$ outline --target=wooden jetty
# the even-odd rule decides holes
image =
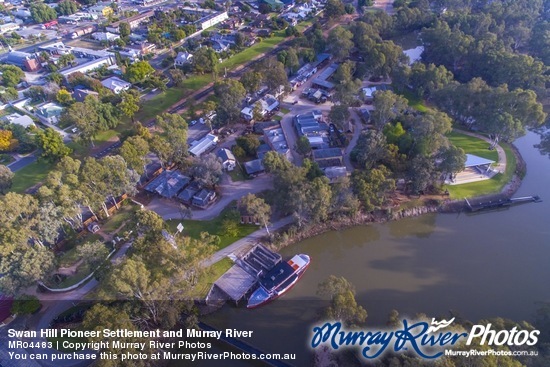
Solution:
[[[484,210],[490,210],[495,209],[506,208],[516,204],[532,202],[542,202],[542,199],[537,194],[533,196],[529,196],[513,198],[498,197],[478,202],[471,202],[467,199],[465,199],[467,205],[471,212],[476,212]]]

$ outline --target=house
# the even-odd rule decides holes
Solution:
[[[216,198],[216,193],[213,191],[205,189],[202,189],[193,196],[192,201],[192,205],[203,208],[207,206]]]
[[[88,8],[88,12],[91,14],[99,16],[106,18],[114,14],[113,8],[109,5],[105,4],[98,4]]]
[[[37,108],[36,113],[37,116],[42,122],[56,125],[59,121],[60,116],[64,109],[64,108],[55,103],[51,102],[43,105]]]
[[[120,38],[121,37],[117,34],[112,33],[108,32],[96,32],[91,35],[93,39],[97,40],[98,41],[105,41],[110,42]]]
[[[263,163],[261,159],[257,159],[244,163],[243,165],[245,170],[248,175],[253,175],[251,176],[257,175],[264,172],[265,170]]]
[[[10,23],[0,24],[0,34],[10,33],[15,31],[19,29],[19,25],[15,23],[11,22]]]
[[[177,197],[181,201],[186,204],[191,204],[193,198],[197,192],[199,192],[201,188],[197,182],[193,182],[189,185],[183,190],[181,192]]]
[[[228,171],[232,171],[235,169],[236,165],[236,161],[235,157],[231,151],[227,149],[223,148],[218,151],[218,152],[217,156],[221,159],[223,168]]]
[[[360,110],[359,108],[359,114],[364,122],[365,123],[369,123],[370,119],[370,114],[369,110],[365,108],[361,108]]]
[[[261,2],[266,4],[270,6],[273,11],[277,11],[281,10],[284,6],[284,3],[280,0],[262,0]]]
[[[328,81],[327,78],[328,79],[335,73],[339,66],[338,64],[334,63],[333,63],[324,70],[323,71],[317,78],[313,79],[312,84],[313,85],[320,88],[327,90],[331,90],[335,87],[334,83]]]
[[[195,140],[191,145],[188,151],[192,156],[198,157],[204,153],[215,147],[217,145],[218,137],[212,134],[208,134],[200,140]]]
[[[197,30],[204,30],[224,21],[224,20],[228,19],[228,13],[225,11],[221,12],[216,12],[198,20],[195,24]]]
[[[85,74],[91,71],[96,70],[104,66],[111,66],[113,62],[111,57],[106,57],[98,59],[94,59],[79,65],[60,71],[60,73],[65,79],[72,74],[78,72]]]
[[[166,198],[172,198],[176,196],[180,190],[186,186],[190,182],[190,178],[184,175],[178,170],[165,170],[148,184],[145,188],[145,190],[159,195]]]
[[[249,121],[253,120],[254,114],[254,112],[252,108],[250,107],[246,107],[242,109],[240,113],[241,117],[246,120]]]
[[[346,167],[338,166],[331,166],[324,169],[325,176],[329,179],[330,183],[334,183],[339,181],[342,177],[346,177],[349,176],[349,172],[347,171]]]
[[[114,92],[115,94],[119,94],[124,91],[126,91],[130,88],[132,84],[121,79],[117,77],[111,77],[101,81],[102,85],[107,88]]]
[[[130,29],[134,29],[138,27],[141,23],[149,21],[154,15],[154,11],[147,11],[147,12],[140,14],[135,15],[130,17],[113,23],[109,26],[106,27],[106,31],[113,33],[119,33],[119,27],[121,23],[129,23]]]
[[[188,52],[179,52],[176,57],[174,61],[174,65],[176,66],[180,66],[180,67],[186,64],[188,64],[192,62],[193,55]]]
[[[12,124],[15,124],[20,125],[26,128],[32,127],[36,127],[33,120],[28,116],[26,115],[22,115],[17,113],[13,113],[4,117],[5,118],[3,119]]]
[[[83,87],[76,87],[72,94],[72,96],[75,100],[77,102],[83,102],[87,96],[93,96],[97,98],[99,97],[99,93],[88,89],[86,89]]]
[[[152,43],[146,42],[141,42],[136,44],[127,46],[128,49],[137,51],[142,55],[146,55],[152,53],[153,53],[156,48],[156,45]]]
[[[318,163],[319,167],[324,168],[334,166],[343,166],[343,154],[341,148],[327,148],[325,149],[316,149],[312,150],[313,160]]]
[[[40,69],[41,67],[40,63],[30,54],[28,53],[17,51],[10,51],[7,57],[4,61],[5,63],[15,65],[25,70],[30,72],[34,72]]]
[[[219,41],[213,41],[212,44],[212,48],[218,53],[220,53],[229,50],[229,44],[224,43]]]
[[[282,128],[280,126],[275,128],[264,129],[264,139],[267,143],[270,148],[280,154],[284,155],[287,159],[291,159],[291,152],[288,145],[287,141]]]

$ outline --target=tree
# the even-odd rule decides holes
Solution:
[[[298,140],[296,144],[296,151],[303,156],[307,156],[311,151],[311,145],[308,138],[306,136],[302,136]]]
[[[380,130],[390,121],[396,117],[407,108],[407,101],[404,97],[397,95],[391,91],[377,91],[374,96],[373,106],[375,110],[371,112],[371,118],[376,128]]]
[[[64,89],[62,89],[58,91],[56,95],[56,100],[61,104],[65,106],[67,106],[71,104],[74,100],[71,94],[71,93]]]
[[[188,154],[187,133],[188,126],[184,119],[178,114],[172,114],[164,113],[157,117],[157,125],[163,129],[163,135],[161,139],[157,139],[151,146],[155,145],[155,153],[166,154],[169,161],[180,165],[185,165]],[[165,141],[166,147],[158,147],[157,143],[163,140]]]
[[[57,18],[57,14],[55,10],[47,5],[43,3],[33,3],[30,7],[31,16],[36,23],[43,23],[48,22]]]
[[[91,101],[96,98],[93,96],[87,96],[84,102],[76,102],[64,110],[60,118],[60,119],[63,124],[68,126],[75,125],[80,132],[79,137],[84,142],[93,144],[93,139],[99,131],[99,115],[97,110],[93,107],[96,101]]]
[[[145,157],[149,150],[149,146],[146,140],[139,136],[132,136],[125,141],[122,145],[120,149],[120,154],[124,159],[128,165],[128,168],[133,170],[139,174],[143,174],[145,169],[146,162]]]
[[[58,62],[59,66],[62,68],[68,65],[71,65],[75,60],[75,56],[71,53],[67,54],[63,54],[59,57]]]
[[[263,81],[264,81],[269,90],[276,90],[282,85],[287,91],[289,87],[288,77],[283,64],[274,57],[271,57],[266,59],[259,63],[257,71],[263,74]]]
[[[13,132],[10,130],[0,130],[0,152],[5,151],[3,152],[11,151],[17,143],[17,142],[13,137]]]
[[[254,218],[260,223],[264,225],[268,234],[269,234],[268,226],[271,213],[271,207],[266,203],[264,199],[260,198],[253,194],[250,193],[240,199],[239,204],[239,208],[246,213]]]
[[[121,95],[121,101],[118,105],[118,107],[124,115],[131,118],[132,122],[134,122],[134,117],[135,113],[139,111],[139,104],[140,100],[138,95],[136,93],[128,92],[123,92]]]
[[[330,19],[336,19],[340,17],[346,13],[345,11],[345,7],[342,1],[340,0],[328,0],[327,4],[324,11],[325,16]]]
[[[63,157],[68,155],[71,153],[71,149],[64,144],[62,136],[52,128],[47,128],[45,131],[39,130],[36,135],[36,143],[39,149],[41,150],[40,157],[52,162],[58,161]]]
[[[33,102],[45,101],[46,97],[45,89],[41,86],[33,86],[23,92],[24,96],[33,100]]]
[[[331,275],[328,279],[321,283],[319,285],[317,293],[322,296],[329,297],[331,302],[330,305],[326,311],[326,316],[330,319],[341,321],[348,326],[355,326],[364,323],[367,317],[367,313],[365,309],[359,305],[357,303],[355,299],[355,289],[353,285],[343,277],[338,277]]]
[[[353,34],[348,30],[341,26],[337,26],[330,31],[328,37],[327,41],[329,50],[332,54],[336,60],[342,60],[348,57],[350,52],[354,45],[352,40]]]
[[[461,171],[465,168],[466,157],[465,153],[463,149],[459,147],[455,147],[454,145],[450,145],[449,148],[445,149],[440,156],[441,162],[439,166],[440,170],[445,173],[449,173],[453,174]]]
[[[257,136],[252,134],[247,135],[243,136],[237,138],[236,141],[237,146],[241,147],[246,153],[248,156],[252,156],[252,157],[256,156],[258,148],[261,144]]]
[[[78,11],[78,6],[76,2],[69,0],[64,0],[60,2],[59,2],[56,8],[57,12],[61,15],[69,15],[73,14]]]
[[[214,88],[215,94],[219,101],[216,113],[217,111],[218,120],[223,124],[237,122],[240,116],[240,104],[245,96],[246,92],[242,84],[238,81],[231,79],[225,79],[215,84]]]
[[[128,39],[128,38],[131,33],[131,29],[129,23],[125,22],[121,22],[119,25],[119,31],[120,37],[124,40]]]
[[[15,87],[22,80],[25,75],[23,71],[19,67],[12,65],[1,65],[0,70],[2,73],[1,78],[3,86],[8,87]]]
[[[220,180],[223,174],[223,167],[220,160],[214,154],[210,153],[198,158],[194,163],[190,170],[192,175],[198,183],[204,186],[211,187],[215,187]]]
[[[150,65],[148,61],[138,61],[133,64],[129,65],[126,70],[125,76],[130,83],[140,83],[144,81],[149,76],[155,72],[154,68]]]
[[[28,315],[33,314],[39,310],[41,306],[39,299],[35,296],[23,294],[16,298],[11,308],[11,313],[18,315]]]
[[[331,122],[341,129],[343,128],[345,123],[349,120],[350,116],[349,107],[346,105],[333,105],[329,113],[329,118]]]
[[[391,173],[385,166],[380,166],[367,171],[361,171],[357,170],[352,173],[352,180],[354,191],[361,202],[365,211],[370,212],[382,206],[385,202],[389,194],[395,190],[395,181],[390,177]]]
[[[249,94],[252,94],[259,90],[262,80],[262,73],[250,70],[244,73],[241,77],[240,81],[245,89]]]
[[[182,70],[178,69],[170,69],[169,73],[175,85],[179,87],[183,86],[183,82],[185,78],[184,72]]]
[[[8,87],[4,89],[2,93],[0,93],[0,99],[3,103],[7,103],[11,101],[16,100],[18,97],[18,93],[16,89],[12,87]]]
[[[8,167],[4,165],[0,165],[0,192],[1,194],[5,194],[7,189],[8,190],[11,188],[14,175],[14,174]]]
[[[42,279],[51,272],[54,268],[55,261],[53,253],[49,250],[42,246],[32,247],[26,246],[10,253],[0,258],[0,270],[4,276],[0,278],[0,290],[6,294],[16,294],[19,290],[35,284],[37,281]]]
[[[201,47],[193,56],[193,64],[195,72],[202,74],[206,73],[210,73],[217,74],[218,71],[219,57],[213,49],[209,47]]]
[[[78,256],[82,259],[88,264],[91,269],[93,269],[101,263],[106,260],[109,252],[105,244],[98,240],[94,241],[86,242],[85,243],[77,247],[77,252]]]

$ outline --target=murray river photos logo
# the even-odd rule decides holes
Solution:
[[[433,318],[431,324],[425,321],[413,322],[404,319],[402,328],[382,330],[346,330],[340,322],[327,322],[321,326],[314,326],[311,342],[311,347],[315,349],[320,346],[328,346],[335,350],[345,347],[353,347],[360,348],[362,356],[367,359],[375,359],[383,355],[386,351],[391,350],[395,352],[406,351],[413,351],[419,356],[426,359],[435,359],[440,357],[450,348],[460,341],[464,341],[467,346],[472,345],[474,338],[481,338],[478,344],[492,346],[532,346],[537,343],[540,330],[519,330],[515,327],[510,330],[493,330],[491,324],[483,325],[474,325],[469,332],[457,332],[446,330],[453,323],[454,319],[437,321]]]

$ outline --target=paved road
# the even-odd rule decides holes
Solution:
[[[36,161],[37,160],[36,156],[33,154],[22,158],[8,165],[7,167],[9,167],[12,172],[15,172],[19,170]]]
[[[196,209],[192,209],[192,220],[210,220],[218,216],[224,208],[228,206],[232,201],[237,200],[249,193],[258,193],[273,188],[273,181],[270,175],[264,174],[252,180],[248,180],[232,182],[228,175],[224,175],[222,183],[219,187],[221,191],[222,195],[221,199],[206,209],[202,210]],[[146,208],[154,211],[158,214],[165,220],[181,218],[180,204],[175,201],[166,199],[154,198]]]

